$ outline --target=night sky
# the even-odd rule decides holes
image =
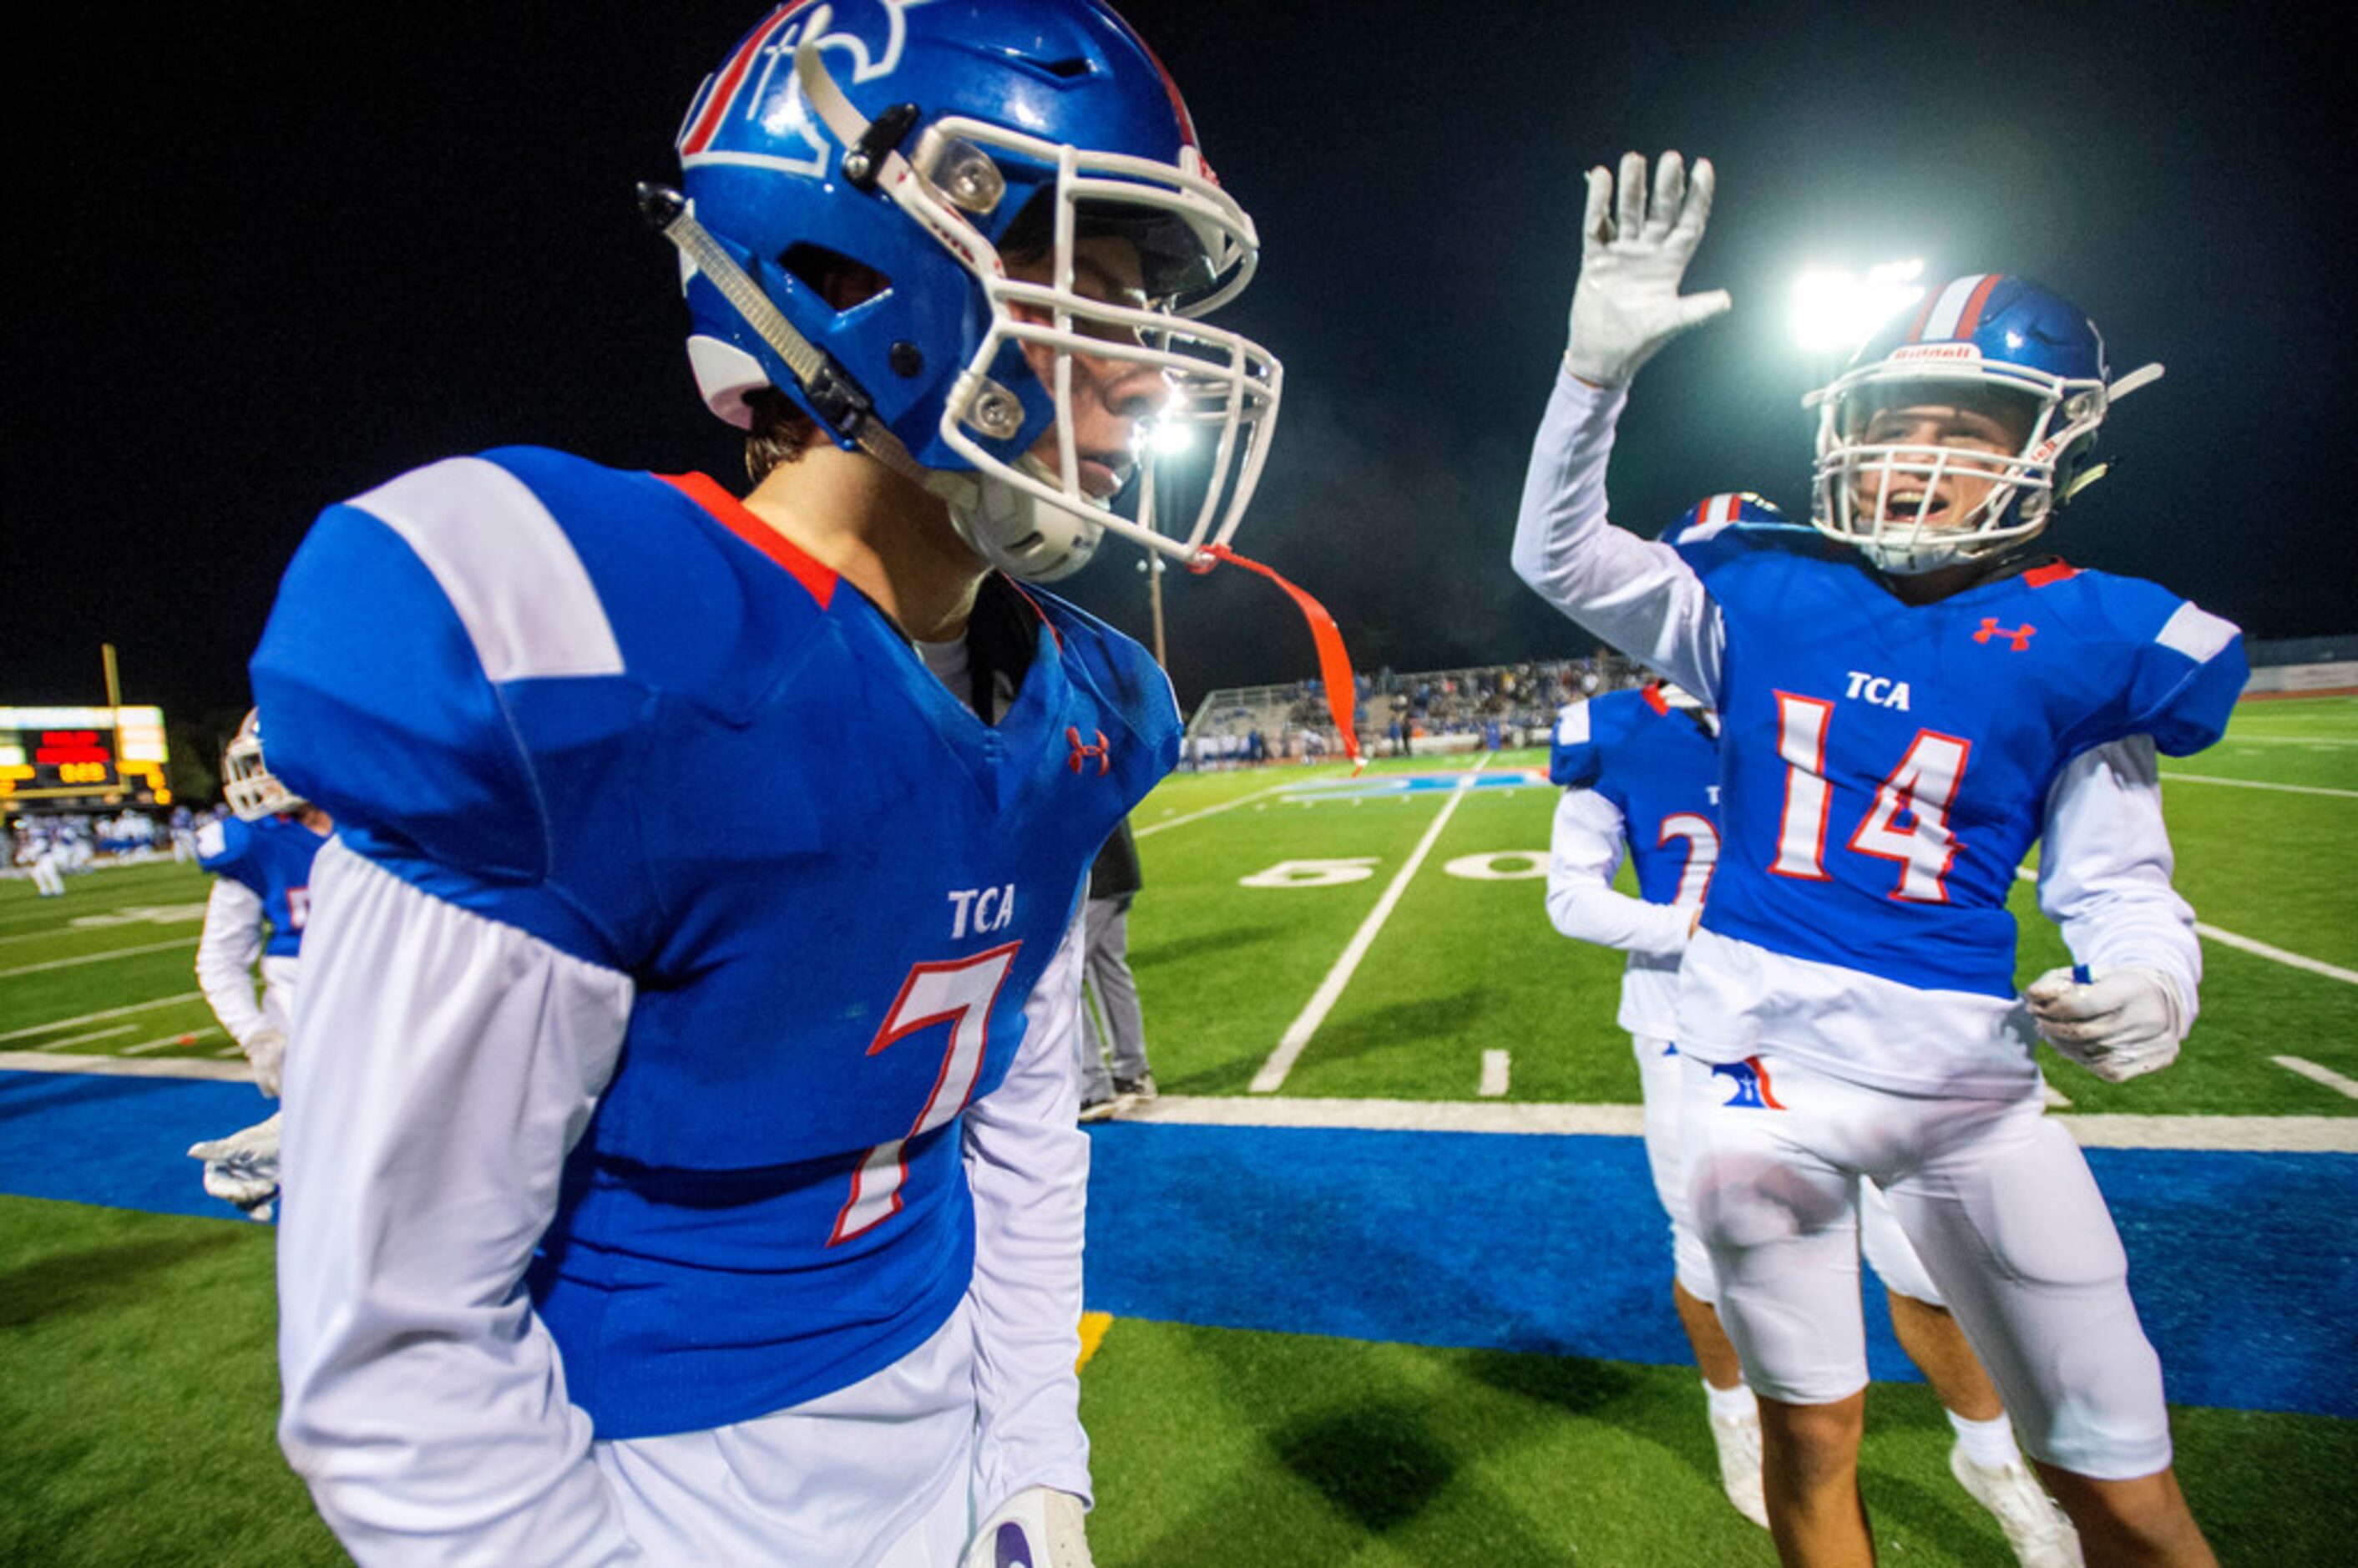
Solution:
[[[2115,373],[2158,358],[2169,376],[2121,406],[2104,433],[2117,471],[2063,516],[2059,545],[2078,563],[2159,579],[2266,638],[2352,631],[2353,481],[2353,147],[2325,27],[2213,5],[1809,7],[1135,0],[1124,8],[1181,82],[1216,169],[1258,221],[1265,248],[1259,282],[1218,319],[1268,344],[1288,367],[1274,455],[1238,543],[1325,598],[1362,667],[1413,668],[1585,653],[1594,644],[1517,583],[1506,561],[1524,454],[1557,361],[1576,262],[1580,170],[1630,147],[1711,156],[1722,174],[1716,214],[1687,287],[1731,288],[1736,313],[1672,347],[1640,377],[1613,470],[1616,517],[1650,535],[1706,492],[1748,487],[1805,510],[1810,431],[1797,399],[1829,370],[1790,346],[1786,296],[1801,268],[1925,255],[1930,272],[2020,271],[2072,297],[2104,330]],[[10,232],[19,285],[9,317],[0,703],[102,701],[100,643],[119,646],[125,697],[182,716],[244,705],[244,665],[287,558],[319,507],[439,456],[517,442],[559,446],[611,464],[740,475],[734,434],[702,412],[687,372],[673,255],[634,216],[632,182],[675,178],[670,137],[697,83],[760,14],[759,5],[433,4],[370,7],[220,6],[141,12],[41,6],[12,27]],[[1310,639],[1267,584],[1232,571],[1168,579],[1174,679],[1189,705],[1209,688],[1311,674]],[[1111,546],[1065,590],[1142,638],[1147,598],[1135,551]]]

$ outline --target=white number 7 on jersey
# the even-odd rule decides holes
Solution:
[[[1018,941],[959,960],[918,963],[911,969],[866,1054],[876,1055],[904,1036],[947,1020],[951,1026],[942,1065],[927,1099],[907,1135],[870,1149],[854,1173],[850,1193],[838,1217],[827,1245],[834,1246],[865,1233],[900,1211],[906,1168],[903,1149],[907,1141],[945,1124],[964,1108],[986,1055],[990,1009],[1022,944]]]

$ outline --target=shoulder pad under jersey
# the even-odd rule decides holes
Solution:
[[[622,658],[599,595],[564,526],[514,472],[484,458],[457,458],[415,470],[322,514],[290,564],[251,670],[257,701],[272,714],[271,765],[291,788],[354,827],[434,862],[498,879],[531,881],[546,874],[549,854],[537,783],[503,701],[503,689],[524,682],[622,676]]]

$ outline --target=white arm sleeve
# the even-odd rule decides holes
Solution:
[[[1025,1007],[1028,1032],[1015,1061],[1001,1087],[968,1108],[964,1116],[964,1161],[973,1194],[977,1238],[975,1271],[968,1295],[976,1326],[977,1511],[985,1514],[1025,1487],[1044,1486],[1091,1499],[1087,1443],[1078,1419],[1078,1363],[1085,1211],[1090,1147],[1078,1124],[1076,1033],[1082,1025],[1083,922],[1077,915]]]
[[[1557,383],[1535,438],[1519,513],[1511,561],[1519,576],[1550,603],[1605,641],[1717,707],[1723,633],[1715,609],[1693,570],[1667,544],[1641,539],[1607,523],[1605,482],[1616,423],[1626,403],[1626,389],[1595,389],[1559,368]]]
[[[202,992],[226,1033],[240,1045],[266,1021],[256,997],[252,971],[264,948],[265,902],[252,890],[226,876],[217,876],[210,895],[195,960],[195,971]]]
[[[2056,924],[2077,961],[2094,968],[2144,967],[2160,970],[2176,983],[2188,1025],[2195,1018],[2202,960],[2191,908],[2171,887],[2174,856],[2163,817],[2156,750],[2150,737],[2136,736],[2084,752],[2067,764],[2050,789],[2046,806],[2039,882],[2039,907]]]
[[[288,1176],[279,1237],[281,1445],[343,1545],[361,1564],[629,1563],[642,1561],[590,1457],[591,1421],[568,1400],[557,1346],[533,1313],[521,1277],[557,1204],[559,1171],[613,1071],[633,996],[630,979],[421,892],[334,841],[319,851],[304,955],[304,994],[286,1084],[284,1159]]]
[[[1546,904],[1552,923],[1565,937],[1653,957],[1674,957],[1684,952],[1693,919],[1692,907],[1653,903],[1617,892],[1610,885],[1622,860],[1627,830],[1623,815],[1610,798],[1594,790],[1575,789],[1566,791],[1555,812],[1547,879]]]

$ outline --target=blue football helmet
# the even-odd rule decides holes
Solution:
[[[1868,341],[1842,375],[1804,400],[1819,411],[1812,524],[1823,533],[1855,546],[1887,573],[1908,575],[2003,555],[2040,533],[2059,507],[2104,472],[2093,459],[2096,432],[2114,401],[2162,374],[2156,363],[2115,381],[2110,377],[2102,340],[2093,323],[2069,301],[2029,280],[2000,275],[1971,275],[1950,281]],[[2019,450],[1995,454],[1943,444],[1876,438],[1871,427],[1879,412],[1925,405],[1959,405],[1986,410],[2024,432]],[[1950,492],[1957,481],[1986,481],[1986,494],[1960,515],[1950,517]]]
[[[1156,59],[1126,23],[1098,0],[790,0],[753,28],[697,94],[677,137],[687,211],[735,265],[705,266],[682,241],[691,362],[706,403],[720,417],[748,425],[747,392],[773,384],[802,406],[841,447],[864,449],[944,498],[962,535],[992,564],[1035,580],[1061,576],[1085,562],[1106,527],[1192,563],[1234,531],[1257,481],[1280,397],[1281,366],[1259,345],[1196,320],[1239,293],[1258,264],[1254,225],[1205,164],[1184,101]],[[1084,462],[1064,406],[1076,356],[1148,365],[1161,372],[1165,398],[1122,469],[1143,470],[1140,519],[1120,519],[1083,486]],[[1210,450],[1211,481],[1166,535],[1152,514],[1154,451],[1189,438]],[[1076,245],[1106,234],[1134,243],[1143,287],[1121,297],[1075,270]],[[848,262],[882,280],[870,297],[837,308],[818,284]],[[1047,349],[1053,369],[1043,380],[1024,347]],[[1011,254],[1034,277],[1008,276]]]
[[[222,773],[224,799],[240,820],[251,821],[303,809],[308,803],[295,794],[270,772],[264,752],[258,710],[249,709],[224,752]]]

